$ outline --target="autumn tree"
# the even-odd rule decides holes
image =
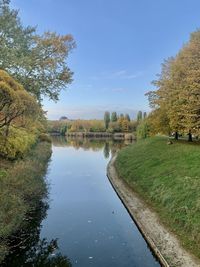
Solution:
[[[19,17],[18,11],[12,10],[9,6],[10,0],[0,0],[0,27],[1,31],[0,38],[0,68],[7,71],[13,77],[29,92],[37,97],[40,101],[44,95],[53,100],[57,100],[61,89],[65,88],[72,80],[72,73],[67,65],[67,61],[66,60],[71,50],[76,46],[72,36],[68,34],[66,35],[60,35],[53,32],[46,32],[41,35],[38,34],[35,27],[25,27],[23,26]]]
[[[175,67],[176,75],[179,76],[179,81],[178,88],[180,88],[178,95],[180,100],[179,108],[179,112],[181,115],[180,126],[183,131],[188,134],[188,140],[192,142],[192,134],[198,135],[200,131],[200,84],[199,80],[200,74],[200,32],[199,30],[191,34],[190,40],[181,50],[177,56],[175,63]]]
[[[121,131],[122,131],[123,123],[124,118],[125,117],[121,116],[117,119],[119,120],[117,121],[119,125]]]
[[[157,134],[158,133],[163,134],[170,135],[171,131],[171,129],[169,125],[169,118],[168,118],[166,110],[162,109],[155,109],[157,110],[153,110],[149,115],[148,117],[149,118],[143,119],[148,121],[149,129],[149,133],[153,135]]]
[[[124,132],[128,132],[129,130],[129,122],[125,117],[122,122],[122,131]]]
[[[154,104],[154,110],[159,110],[166,113],[166,117],[169,122],[170,129],[175,132],[176,139],[178,136],[178,132],[188,134],[188,140],[192,142],[192,134],[198,135],[200,128],[200,108],[199,104],[200,96],[200,85],[199,81],[200,71],[200,32],[199,30],[191,34],[190,40],[179,52],[175,58],[171,58],[162,64],[162,71],[160,77],[153,83],[157,86],[157,90],[149,94],[150,104]]]
[[[180,131],[179,122],[180,124],[181,114],[178,115],[179,106],[180,102],[177,96],[179,91],[177,84],[177,77],[173,77],[174,66],[175,58],[170,58],[165,60],[162,66],[161,74],[158,75],[158,79],[151,83],[156,86],[157,90],[148,92],[147,94],[150,106],[153,110],[149,117],[150,122],[151,120],[151,125],[154,125],[154,132],[164,133],[168,133],[171,128],[175,133],[176,140],[178,137],[178,131]]]
[[[104,122],[106,130],[108,129],[110,121],[110,112],[106,111],[104,115]]]
[[[0,70],[0,129],[5,127],[5,136],[7,137],[9,133],[9,127],[13,124],[16,126],[25,126],[26,119],[32,119],[39,111],[39,106],[33,96],[27,93],[20,84],[19,84],[11,77],[4,71]]]
[[[36,140],[37,135],[44,130],[42,126],[43,122],[44,114],[41,108],[38,104],[34,96],[30,95],[21,85],[12,78],[9,74],[2,70],[0,70],[0,153],[1,155],[14,158],[18,152],[19,153],[23,154]]]

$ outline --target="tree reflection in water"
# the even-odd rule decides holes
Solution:
[[[105,158],[109,158],[110,154],[110,147],[109,142],[105,142],[104,148],[103,153],[104,151],[104,156]]]
[[[38,200],[38,206],[27,214],[25,219],[24,224],[20,231],[16,232],[10,239],[7,245],[11,248],[9,253],[2,264],[1,262],[0,264],[3,267],[68,267],[72,266],[69,259],[59,253],[58,241],[57,239],[49,241],[49,242],[45,239],[40,240],[41,223],[45,218],[49,207],[47,202],[44,198],[43,200]],[[90,139],[88,138],[74,138],[54,137],[53,140],[53,145],[59,147],[68,146],[72,146],[78,149],[90,150],[94,151],[98,151],[102,150],[105,158],[109,158],[111,154],[115,154],[117,150],[128,144],[125,144],[124,140],[118,140],[99,138]]]
[[[110,153],[114,154],[118,150],[119,150],[123,147],[132,143],[132,141],[126,141],[119,139],[120,140],[115,140],[111,138],[88,138],[74,137],[52,136],[53,145],[56,147],[73,147],[78,150],[80,148],[86,151],[89,150],[95,151],[99,151],[103,149],[104,157],[109,159]]]
[[[49,206],[46,201],[40,201],[36,209],[27,214],[26,221],[24,225],[21,230],[10,238],[8,245],[11,249],[1,266],[4,267],[62,267],[70,267],[72,266],[69,259],[65,256],[61,255],[58,251],[58,240],[56,239],[52,240],[49,242],[45,239],[40,240],[41,222],[46,216]]]

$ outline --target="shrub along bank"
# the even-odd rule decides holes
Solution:
[[[119,153],[116,162],[116,168],[120,177],[126,181],[147,203],[157,211],[162,222],[170,228],[179,238],[184,247],[200,258],[200,184],[200,146],[196,144],[184,142],[175,142],[171,145],[167,145],[167,138],[163,137],[154,137],[148,139],[142,140],[131,146],[124,148]]]
[[[45,179],[44,179],[51,154],[51,144],[48,142],[38,142],[35,146],[23,159],[13,162],[8,161],[4,159],[0,159],[0,207],[1,205],[0,214],[0,263],[9,251],[9,247],[7,246],[8,238],[14,235],[23,227],[25,227],[26,221],[26,215],[29,214],[36,209],[38,204],[47,194],[47,185]]]

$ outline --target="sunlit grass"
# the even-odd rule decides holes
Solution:
[[[154,137],[139,142],[120,151],[116,163],[116,167],[120,176],[128,182],[130,186],[144,198],[146,202],[152,206],[159,214],[161,219],[172,231],[178,235],[183,245],[199,257],[200,257],[200,146],[194,143],[190,144],[186,142],[175,142],[171,145],[167,145],[167,139],[163,137]]]

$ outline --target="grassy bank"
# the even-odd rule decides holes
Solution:
[[[157,211],[162,222],[170,228],[179,238],[184,247],[188,249],[193,253],[200,258],[200,162],[200,145],[194,144],[190,144],[186,142],[175,142],[171,145],[167,145],[167,139],[163,137],[154,137],[139,142],[120,151],[116,161],[116,168],[121,178],[125,179],[128,184],[154,209]]]
[[[51,144],[47,142],[39,142],[24,158],[15,162],[12,162],[0,159],[0,207],[1,205],[0,214],[0,262],[1,262],[10,249],[7,245],[8,238],[12,237],[20,229],[25,226],[27,220],[26,216],[35,210],[38,204],[47,192],[47,186],[44,177],[46,173],[48,162],[51,155]]]

